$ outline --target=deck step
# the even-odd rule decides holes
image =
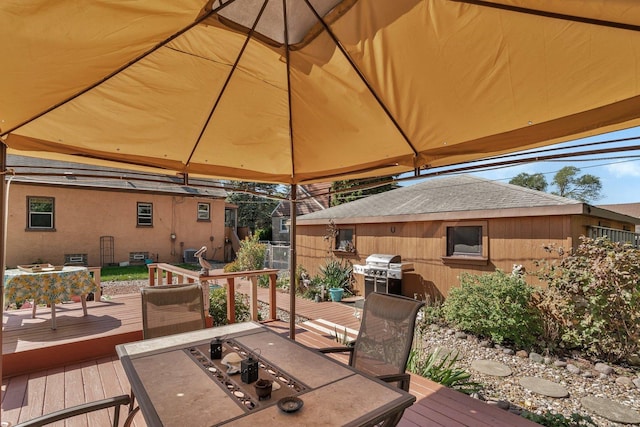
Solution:
[[[346,333],[348,341],[354,341],[357,337],[359,331],[322,319],[315,319],[300,323],[300,326],[307,330],[332,339],[340,338],[341,340]]]

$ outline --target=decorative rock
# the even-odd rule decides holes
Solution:
[[[509,410],[510,406],[511,406],[509,401],[503,400],[499,400],[491,399],[486,401],[486,403],[493,406],[496,406],[501,409],[505,410]]]
[[[580,403],[588,410],[593,412],[602,417],[614,422],[629,424],[635,424],[640,423],[640,414],[628,406],[619,403],[608,399],[590,396],[581,398]]]
[[[617,378],[616,377],[615,383],[619,386],[626,388],[630,388],[634,386],[634,384],[631,378],[622,376]]]
[[[572,364],[567,364],[566,367],[567,371],[568,371],[573,374],[580,374],[581,370],[576,366]]]
[[[491,342],[487,340],[483,340],[479,342],[479,346],[483,348],[487,348],[491,347]]]
[[[544,379],[532,377],[524,377],[519,380],[520,385],[525,388],[536,393],[546,396],[550,397],[559,398],[563,398],[569,395],[568,391],[561,385]]]
[[[609,374],[613,373],[613,368],[603,363],[596,363],[594,367],[595,370],[601,373],[603,373],[607,375],[611,375]]]
[[[581,374],[583,376],[581,377],[587,378],[591,378],[595,375],[593,373],[589,371],[586,371]]]
[[[599,375],[599,379],[603,380],[604,379],[608,378],[608,375],[601,373]]]
[[[506,365],[502,364],[502,363],[490,360],[474,360],[471,364],[471,368],[481,373],[488,375],[501,377],[505,377],[511,375],[512,373],[511,369]]]
[[[496,349],[500,350],[504,348],[503,346],[499,344],[495,344],[494,347]]]
[[[457,332],[455,332],[454,337],[460,339],[467,339],[467,334],[463,332],[459,331]]]
[[[640,377],[637,378],[633,380],[632,379],[633,385],[634,383],[639,390],[640,388]]]
[[[441,329],[441,327],[437,324],[430,324],[429,327],[429,329],[433,331],[437,331]]]
[[[548,356],[545,356],[543,359],[543,363],[548,365],[552,363],[552,358]]]
[[[456,331],[452,329],[448,329],[445,333],[448,335],[453,335],[457,332]]]
[[[533,352],[532,351],[529,355],[529,359],[533,362],[538,363],[542,363],[544,362],[544,358],[540,354]]]
[[[505,348],[502,350],[504,354],[510,355],[514,355],[515,354],[514,350],[507,348]]]
[[[529,356],[527,352],[524,350],[520,350],[516,352],[515,355],[521,358],[527,358]]]
[[[556,360],[553,364],[554,366],[562,368],[567,366],[567,362],[560,360]]]

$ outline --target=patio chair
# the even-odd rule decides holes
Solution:
[[[143,332],[143,339],[148,339],[161,337],[174,334],[204,329],[206,325],[204,311],[204,300],[201,284],[189,284],[187,285],[164,285],[145,287],[141,289]],[[140,409],[135,406],[135,397],[132,390],[127,421],[128,423]]]
[[[200,284],[191,284],[189,285],[168,285],[145,287],[141,289],[143,330],[143,339],[155,338],[183,332],[188,332],[205,328],[204,302],[202,289]]]
[[[112,397],[67,408],[47,414],[41,416],[15,425],[14,427],[38,427],[48,425],[58,421],[84,414],[112,407],[114,408],[113,423],[113,427],[118,427],[120,418],[120,406],[129,405],[130,401],[130,396],[126,395]]]
[[[365,300],[359,332],[355,342],[352,347],[334,347],[318,349],[323,353],[349,352],[349,365],[357,370],[390,383],[396,383],[399,388],[408,392],[410,384],[410,374],[405,372],[413,341],[417,314],[424,302],[397,295],[377,293],[371,293]],[[397,424],[402,416],[401,411],[391,419],[384,422],[384,426]]]

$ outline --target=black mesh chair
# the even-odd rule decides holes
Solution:
[[[410,374],[405,372],[413,341],[417,315],[424,302],[396,295],[376,293],[372,293],[366,298],[363,310],[360,329],[355,344],[351,347],[333,347],[320,349],[322,353],[350,352],[349,365],[357,370],[390,383],[394,383],[400,388],[408,392],[410,384]],[[391,419],[384,422],[384,426],[397,425],[402,415],[401,411]]]
[[[145,287],[141,289],[143,332],[143,339],[148,339],[161,337],[174,334],[204,329],[206,325],[204,310],[204,299],[201,284],[188,284],[186,285],[164,285]],[[132,390],[127,423],[131,421],[140,408],[135,405],[135,396]]]
[[[83,404],[67,408],[44,415],[22,423],[17,424],[13,427],[39,427],[48,425],[58,421],[100,410],[106,409],[112,407],[114,408],[113,423],[113,427],[118,427],[120,418],[120,407],[124,405],[129,405],[131,396],[125,395],[112,397],[93,402]]]

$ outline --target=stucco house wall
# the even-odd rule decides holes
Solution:
[[[225,208],[235,208],[225,203],[226,192],[220,189],[211,190],[159,182],[147,183],[130,179],[124,182],[111,179],[90,179],[57,177],[53,176],[32,178],[19,176],[9,183],[9,194],[7,228],[6,265],[10,268],[19,265],[44,262],[60,265],[66,262],[65,254],[86,254],[86,263],[91,266],[100,266],[112,263],[130,262],[132,253],[146,253],[150,259],[160,262],[176,263],[183,262],[184,250],[208,247],[206,258],[224,261],[225,231]],[[29,197],[46,197],[54,199],[54,228],[43,230],[28,228],[28,201]],[[138,202],[152,204],[152,226],[138,226]],[[209,204],[209,220],[198,219],[198,203]],[[37,160],[20,158],[18,163],[32,171]],[[112,258],[108,256],[110,251],[101,236],[113,237]],[[66,163],[60,162],[56,165],[63,170]],[[113,175],[110,170],[104,169],[104,175]],[[16,156],[11,156],[8,160],[16,162]],[[144,259],[134,261],[144,263]]]

